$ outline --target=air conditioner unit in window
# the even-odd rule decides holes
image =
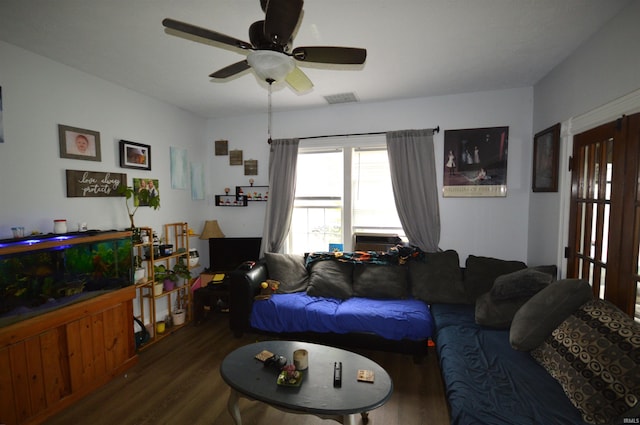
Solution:
[[[353,243],[354,251],[386,251],[390,248],[402,243],[401,238],[396,234],[359,233],[353,233]]]

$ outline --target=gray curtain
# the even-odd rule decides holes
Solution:
[[[392,184],[396,206],[402,226],[410,244],[418,247],[427,252],[439,251],[440,228],[439,203],[432,129],[422,130],[405,130],[386,133],[387,146]]]
[[[269,197],[267,202],[263,234],[260,256],[262,257],[265,252],[280,252],[283,247],[291,222],[295,194],[297,162],[299,139],[278,139],[272,141],[270,149],[269,164]]]

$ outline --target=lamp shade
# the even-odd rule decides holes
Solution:
[[[202,231],[199,239],[206,240],[212,238],[224,238],[225,236],[221,230],[217,221],[218,220],[207,220]]]

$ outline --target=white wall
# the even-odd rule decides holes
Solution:
[[[508,193],[507,198],[440,198],[441,216],[441,249],[457,249],[463,263],[469,253],[524,261],[527,257],[528,204],[530,182],[529,167],[521,165],[531,163],[530,135],[532,130],[533,93],[531,88],[516,89],[378,103],[339,104],[317,109],[274,113],[273,122],[273,138],[280,138],[382,131],[440,126],[441,132],[434,137],[438,162],[438,188],[442,189],[442,171],[444,167],[444,130],[500,126],[509,126]],[[256,184],[268,184],[268,172],[267,115],[256,116],[210,120],[207,131],[208,153],[211,158],[208,194],[222,194],[225,186],[233,189],[236,185],[246,185],[250,176],[244,176],[242,167],[229,166],[227,156],[213,157],[213,140],[228,139],[230,149],[242,149],[245,159],[259,159],[259,175],[254,177]],[[215,207],[212,215],[219,223],[227,236],[261,236],[264,217],[264,203],[251,203],[247,208]],[[277,105],[277,94],[272,101]]]
[[[554,124],[585,113],[619,98],[640,88],[640,54],[638,54],[640,2],[632,2],[598,32],[539,82],[534,86],[534,134]],[[567,182],[558,193],[532,193],[530,197],[528,247],[529,254],[528,263],[557,263],[563,247],[558,247],[559,232],[566,232],[561,222],[561,200],[569,190],[569,176],[566,163],[560,164],[561,181]],[[563,152],[571,147],[562,145]]]
[[[90,229],[122,229],[130,226],[123,198],[66,198],[65,169],[126,173],[130,186],[134,177],[147,177],[160,179],[161,208],[156,211],[149,208],[140,208],[135,217],[136,224],[160,229],[163,224],[171,222],[188,221],[198,233],[206,216],[206,201],[191,201],[191,190],[171,190],[169,155],[169,146],[187,149],[189,161],[203,161],[206,120],[164,103],[31,53],[0,41],[0,84],[3,96],[3,116],[5,143],[0,144],[0,239],[12,237],[11,226],[23,226],[28,231],[53,232],[53,219],[67,219],[70,229],[74,231],[77,222],[86,221]],[[58,124],[84,128],[100,132],[102,162],[59,158]],[[147,171],[119,168],[118,144],[120,139],[151,145],[152,171]],[[200,243],[193,237],[192,242],[197,248]]]

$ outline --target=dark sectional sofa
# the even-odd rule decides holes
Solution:
[[[434,253],[399,251],[379,264],[377,258],[363,260],[359,255],[347,254],[347,261],[304,261],[302,257],[268,254],[252,270],[237,270],[232,273],[230,326],[236,335],[249,330],[339,345],[393,350],[421,357],[426,354],[428,337],[435,341],[453,424],[595,424],[640,423],[640,325],[608,302],[593,298],[590,286],[582,280],[555,280],[556,267],[527,267],[525,263],[470,255],[462,268],[455,250]],[[280,290],[267,300],[256,301],[254,297],[260,293],[260,283],[268,279],[280,281]],[[410,315],[420,310],[414,321],[378,317],[381,310],[393,310],[397,304],[403,304],[403,315]],[[343,322],[338,306],[360,300],[355,321]],[[375,325],[387,321],[387,327]],[[280,304],[283,299],[295,300]]]

